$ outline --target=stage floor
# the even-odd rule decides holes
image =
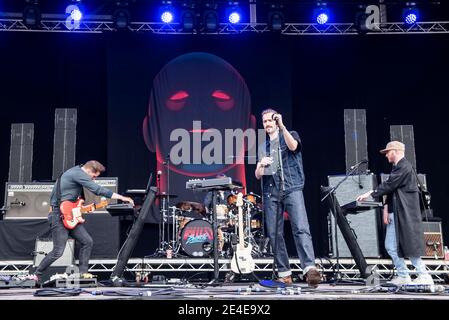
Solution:
[[[223,300],[339,300],[412,300],[449,300],[448,286],[444,286],[446,292],[432,293],[406,292],[388,292],[385,286],[382,293],[374,287],[368,287],[360,285],[338,285],[322,284],[316,289],[308,288],[306,284],[300,284],[283,290],[279,290],[263,287],[258,284],[244,283],[235,283],[226,285],[210,286],[203,288],[197,285],[172,286],[168,285],[149,285],[141,287],[108,287],[84,288],[80,294],[75,296],[63,296],[41,297],[33,296],[38,289],[0,289],[0,300],[147,300],[194,300],[198,301]]]

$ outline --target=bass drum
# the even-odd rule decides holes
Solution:
[[[188,256],[193,257],[207,257],[213,253],[213,245],[214,237],[213,228],[212,224],[208,221],[204,219],[196,219],[188,222],[184,225],[180,233],[180,240],[182,249]],[[218,246],[220,252],[223,247],[223,235],[222,231],[218,228]]]

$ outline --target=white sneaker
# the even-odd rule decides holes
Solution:
[[[403,285],[412,284],[412,281],[409,275],[405,276],[407,277],[403,277],[399,276],[395,277],[391,280],[386,283],[398,286]]]
[[[433,285],[434,283],[434,282],[430,274],[419,274],[417,278],[412,281],[413,284],[420,285]]]

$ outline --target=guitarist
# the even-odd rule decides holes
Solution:
[[[69,230],[64,227],[61,215],[60,207],[61,201],[76,201],[82,194],[82,188],[84,187],[96,195],[119,200],[134,204],[133,199],[114,193],[108,189],[101,186],[94,182],[95,178],[105,171],[105,167],[99,162],[95,160],[91,160],[83,165],[74,167],[65,171],[57,181],[50,197],[51,211],[48,217],[53,241],[53,249],[40,263],[35,272],[36,279],[39,283],[39,278],[46,269],[63,254],[69,235],[81,244],[79,255],[79,270],[81,277],[88,278],[92,276],[88,274],[88,264],[93,244],[93,240],[86,230],[83,224],[78,224],[74,229]]]
[[[260,157],[255,172],[256,179],[262,179],[264,207],[267,231],[274,254],[274,261],[278,271],[277,281],[287,285],[292,285],[291,270],[283,233],[284,225],[282,213],[287,210],[291,224],[294,240],[300,260],[303,273],[309,286],[317,287],[321,280],[321,276],[315,265],[315,257],[303,195],[304,179],[301,150],[302,144],[297,132],[287,130],[279,113],[272,109],[262,111],[262,120],[264,129],[269,138],[264,145],[259,148]],[[284,179],[284,191],[281,187],[282,171]],[[281,159],[278,159],[279,149],[281,150]]]

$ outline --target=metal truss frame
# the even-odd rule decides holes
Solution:
[[[125,271],[135,273],[139,272],[143,273],[202,272],[214,272],[213,259],[200,259],[196,258],[178,259],[154,258],[134,258],[129,260]],[[390,259],[367,259],[367,263],[374,272],[372,276],[379,280],[388,280],[393,274],[394,268]],[[443,260],[426,259],[425,263],[429,272],[436,282],[446,282],[449,276],[449,264]],[[27,274],[34,261],[26,261],[0,261],[0,275],[10,275]],[[360,273],[353,259],[339,259],[338,267],[343,279],[352,280],[362,280]],[[102,260],[90,260],[89,272],[94,273],[107,273],[112,272],[117,260],[113,259],[106,259]],[[337,268],[337,263],[336,259],[326,259],[316,259],[316,266],[325,274],[331,274],[335,272]],[[265,258],[261,259],[255,259],[255,273],[272,272],[272,267],[273,259]],[[224,272],[230,271],[230,259],[219,259],[219,271]],[[290,264],[292,272],[302,272],[299,259],[291,259]],[[414,271],[413,267],[407,259],[407,264],[412,274]]]
[[[158,34],[193,34],[228,35],[246,33],[272,33],[268,25],[264,23],[241,23],[237,24],[223,23],[219,25],[216,31],[212,32],[202,29],[197,29],[190,32],[184,31],[179,23],[173,24],[167,24],[156,22],[132,22],[128,27],[127,32]],[[97,33],[102,33],[115,32],[116,29],[113,22],[109,20],[87,21],[82,21],[77,29],[69,29],[65,20],[41,20],[38,28],[33,28],[26,25],[21,19],[13,18],[2,18],[0,21],[0,31],[8,31],[47,32]],[[282,29],[278,33],[285,35],[356,35],[359,33],[354,23],[334,23],[323,25],[308,23],[286,23]],[[379,25],[377,31],[368,32],[367,35],[391,34],[449,34],[449,21],[439,21],[437,22],[419,22],[412,25],[408,25],[402,22],[388,23],[383,23]]]

